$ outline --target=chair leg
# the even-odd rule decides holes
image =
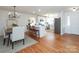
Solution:
[[[23,46],[25,44],[25,40],[23,38]]]
[[[14,49],[14,42],[12,42],[12,49]]]
[[[9,40],[8,38],[7,46],[9,46]]]
[[[10,39],[10,44],[12,44],[12,41]]]
[[[7,46],[9,46],[10,40],[10,34],[9,34]]]
[[[4,37],[3,45],[5,45],[5,43],[6,39]]]

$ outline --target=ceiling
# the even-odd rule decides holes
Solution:
[[[63,11],[68,11],[70,7],[71,8],[74,6],[16,6],[16,11],[19,12],[28,13],[32,13],[33,15],[33,13],[41,15],[40,14],[52,13],[55,13]],[[1,9],[12,11],[13,9],[13,7],[11,6],[0,6],[0,10]],[[38,11],[40,8],[40,12]]]

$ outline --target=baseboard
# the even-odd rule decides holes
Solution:
[[[61,33],[61,35],[64,35],[64,33]]]
[[[63,34],[68,34],[75,35],[79,36],[79,34],[75,34],[69,33],[65,33]]]

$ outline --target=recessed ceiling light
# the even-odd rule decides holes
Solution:
[[[75,11],[73,12],[77,11],[78,8],[72,8],[72,11]]]
[[[39,13],[41,10],[42,9],[38,9]]]
[[[73,8],[73,11],[76,11],[77,8]]]

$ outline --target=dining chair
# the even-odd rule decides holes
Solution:
[[[19,26],[15,27],[13,27],[11,37],[12,49],[14,49],[14,42],[21,40],[23,41],[23,46],[24,44],[24,40],[25,34],[24,36],[25,31],[25,27]]]
[[[7,39],[8,39],[8,35],[6,33],[6,28],[4,28],[3,31],[3,44],[4,46]]]

